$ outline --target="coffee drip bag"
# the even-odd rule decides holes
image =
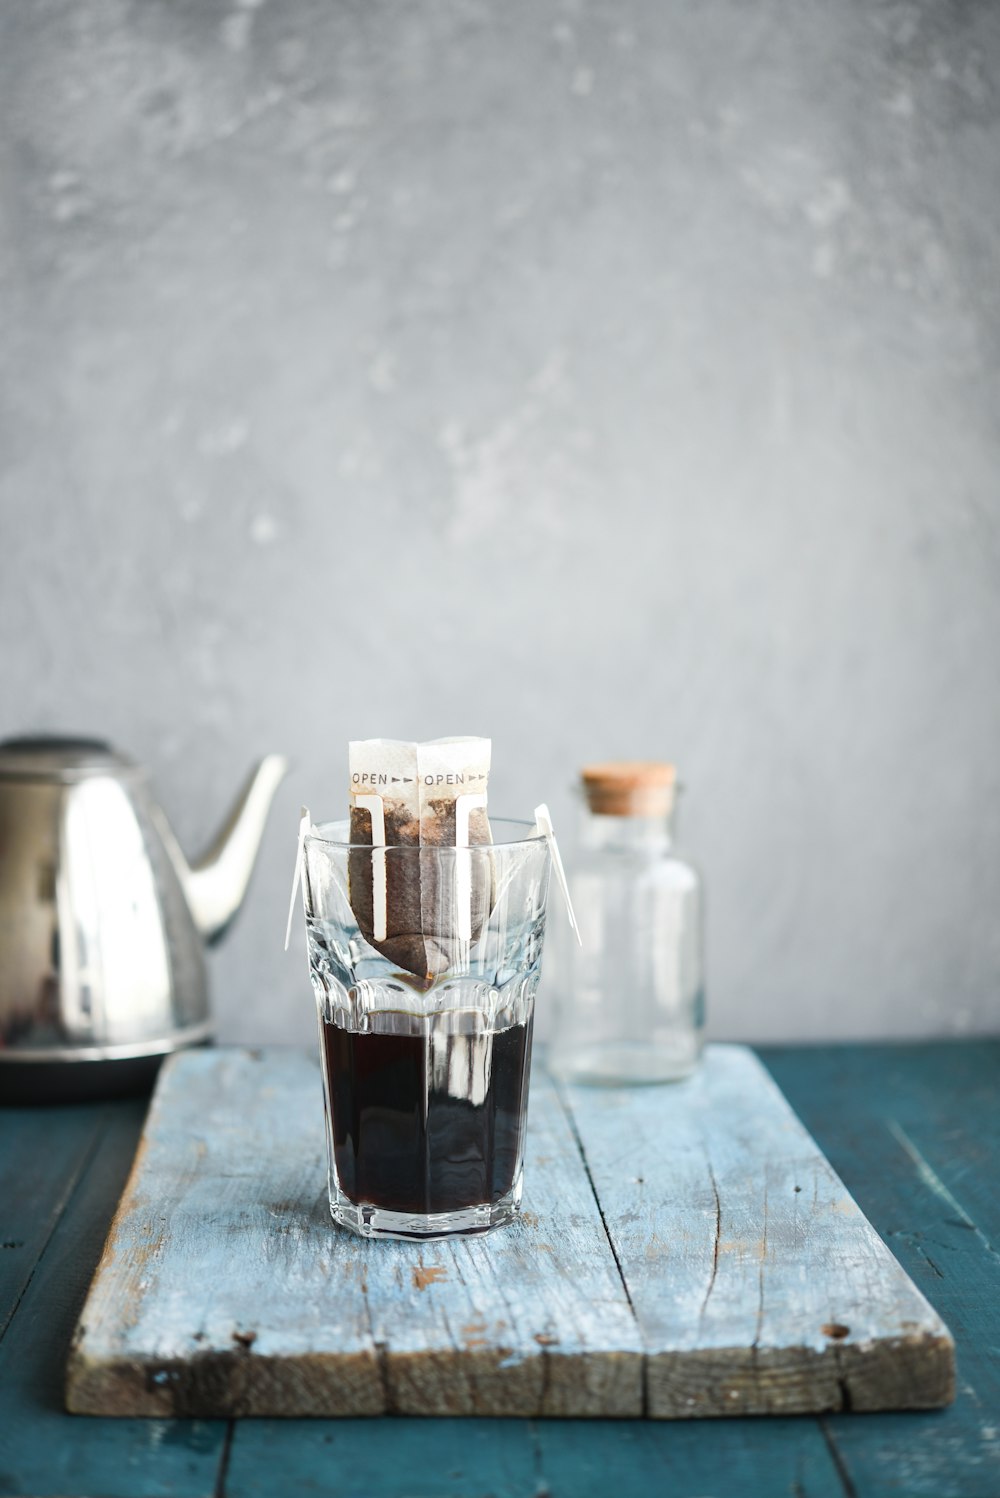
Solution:
[[[377,739],[352,742],[349,747],[350,813],[349,899],[362,934],[373,947],[402,970],[426,981],[438,977],[455,964],[465,945],[478,939],[489,917],[493,896],[492,859],[443,851],[491,844],[492,840],[486,804],[492,743],[483,738],[449,738],[422,743]]]

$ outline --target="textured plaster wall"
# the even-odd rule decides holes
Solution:
[[[575,766],[604,755],[675,757],[687,784],[682,831],[708,873],[710,1006],[715,1034],[745,1037],[912,1035],[1000,1029],[1000,7],[979,3],[664,0],[219,3],[201,0],[33,0],[0,14],[0,734],[41,727],[101,732],[153,767],[162,799],[191,851],[206,839],[251,758],[274,747],[294,756],[243,918],[212,965],[223,1037],[308,1038],[313,1024],[302,949],[280,953],[297,804],[340,815],[349,736],[487,732],[494,737],[493,807],[522,815],[544,796],[565,823]]]

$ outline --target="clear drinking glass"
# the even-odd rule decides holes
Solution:
[[[304,843],[304,897],[311,976],[317,1002],[326,1116],[331,1214],[335,1221],[366,1236],[422,1238],[482,1232],[511,1221],[520,1207],[534,1000],[540,973],[549,867],[549,844],[529,823],[490,818],[494,843],[466,848],[350,845],[348,821],[313,826]],[[432,973],[417,978],[363,938],[352,905],[371,900],[372,882],[380,880],[393,912],[416,907]]]

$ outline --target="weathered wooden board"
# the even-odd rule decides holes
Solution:
[[[117,1202],[129,1172],[144,1111],[140,1103],[130,1102],[0,1110],[0,1184],[12,1190],[0,1193],[0,1258],[18,1258],[21,1234],[30,1247],[34,1222],[45,1223],[46,1241],[12,1304],[0,1299],[0,1326],[10,1321],[0,1343],[0,1495],[71,1498],[207,1498],[215,1493],[216,1477],[226,1444],[226,1422],[190,1421],[174,1426],[151,1420],[73,1421],[62,1410],[66,1347]]]
[[[767,1065],[828,1146],[833,1163],[857,1186],[857,1198],[919,1286],[925,1286],[955,1337],[958,1353],[958,1387],[955,1405],[926,1419],[897,1415],[827,1421],[830,1445],[859,1498],[881,1498],[888,1493],[926,1498],[959,1498],[1000,1492],[1000,1196],[1000,1111],[997,1107],[1000,1042],[983,1038],[976,1042],[858,1046],[770,1052]]]
[[[703,1074],[687,1085],[660,1091],[572,1089],[568,1098],[604,1217],[644,1337],[648,1415],[658,1418],[937,1407],[954,1398],[954,1348],[949,1332],[877,1235],[757,1059],[742,1046],[711,1047]]]
[[[483,1238],[430,1243],[369,1242],[332,1227],[327,1212],[319,1079],[315,1061],[295,1051],[204,1051],[179,1055],[162,1073],[134,1168],[80,1321],[69,1360],[67,1402],[78,1413],[240,1415],[440,1414],[674,1416],[929,1407],[951,1398],[954,1352],[948,1331],[881,1243],[751,1052],[711,1046],[698,1076],[677,1086],[634,1090],[573,1089],[561,1100],[544,1072],[533,1076],[524,1214],[516,1225]]]
[[[485,1238],[419,1244],[367,1241],[332,1226],[327,1206],[320,1084],[316,1062],[297,1051],[191,1051],[164,1067],[133,1173],[84,1311],[70,1362],[67,1403],[76,1412],[136,1414],[404,1414],[638,1415],[642,1408],[642,1343],[575,1140],[552,1086],[543,1075],[533,1078],[530,1142],[525,1172],[534,1185],[519,1223]]]

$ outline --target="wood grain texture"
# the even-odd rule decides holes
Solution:
[[[321,1421],[257,1420],[238,1423],[225,1485],[227,1498],[277,1498],[276,1473],[280,1471],[282,1492],[333,1495],[345,1498],[543,1498],[545,1490],[539,1485],[537,1443],[533,1421],[462,1418]],[[594,1421],[569,1422],[550,1422],[571,1430],[587,1429]],[[618,1421],[617,1428],[629,1428],[640,1422]]]
[[[517,1224],[488,1238],[421,1244],[366,1241],[332,1227],[327,1208],[319,1075],[314,1060],[296,1051],[188,1053],[164,1067],[140,1152],[83,1315],[69,1365],[67,1403],[75,1412],[121,1414],[466,1414],[639,1415],[642,1408],[642,1343],[573,1135],[547,1078],[534,1078],[525,1211]]]
[[[516,1225],[486,1238],[423,1244],[368,1242],[332,1228],[326,1208],[319,1078],[315,1062],[298,1052],[203,1051],[176,1058],[163,1072],[136,1165],[84,1311],[70,1360],[66,1398],[74,1412],[119,1414],[444,1414],[677,1416],[928,1407],[950,1399],[954,1349],[946,1329],[873,1231],[756,1059],[741,1047],[711,1047],[697,1077],[675,1087],[630,1090],[572,1089],[562,1106],[543,1072],[533,1078],[524,1216]]]
[[[83,1106],[47,1109],[13,1108],[3,1110],[2,1147],[0,1151],[0,1340],[9,1325],[38,1261],[78,1181],[99,1144],[106,1117],[100,1108]]]
[[[140,1102],[39,1110],[0,1110],[0,1157],[13,1164],[11,1152],[33,1136],[52,1146],[53,1159],[62,1159],[65,1173],[61,1180],[28,1149],[20,1154],[21,1175],[0,1207],[28,1238],[35,1220],[52,1226],[0,1344],[0,1494],[32,1498],[213,1498],[225,1434],[225,1424],[190,1420],[169,1425],[151,1420],[73,1421],[63,1408],[66,1350],[115,1207],[129,1172],[144,1110]],[[86,1158],[81,1164],[74,1140],[86,1141]],[[52,1225],[53,1204],[58,1204],[57,1220]]]
[[[610,1498],[821,1498],[845,1498],[840,1476],[816,1421],[796,1418],[715,1422],[616,1420],[470,1420],[339,1421],[259,1420],[238,1422],[225,1481],[226,1498],[273,1498],[277,1491],[307,1494],[333,1493],[370,1498]]]
[[[934,1301],[955,1336],[959,1355],[955,1404],[925,1419],[889,1414],[861,1422],[835,1415],[824,1422],[829,1439],[859,1496],[904,1493],[915,1498],[989,1498],[1000,1493],[1000,1196],[1000,1111],[997,1107],[1000,1042],[778,1050],[766,1052],[767,1063],[796,1107],[803,1113],[907,1272]]]
[[[953,1398],[954,1350],[950,1333],[878,1237],[757,1059],[742,1046],[716,1046],[695,1078],[669,1089],[570,1089],[569,1103],[646,1346],[648,1414],[659,1418],[936,1407]]]
[[[790,1101],[908,1272],[944,1315],[956,1337],[960,1373],[955,1404],[935,1413],[700,1421],[252,1420],[233,1423],[231,1444],[224,1444],[221,1421],[76,1419],[61,1411],[64,1362],[69,1335],[138,1139],[143,1111],[132,1104],[30,1110],[31,1129],[21,1128],[21,1110],[0,1109],[0,1217],[22,1242],[45,1242],[5,1337],[0,1337],[0,1494],[37,1498],[147,1498],[170,1494],[191,1498],[245,1498],[272,1493],[363,1492],[374,1498],[488,1498],[587,1498],[612,1489],[617,1498],[648,1498],[652,1488],[684,1498],[739,1492],[740,1497],[879,1498],[906,1493],[923,1498],[994,1498],[1000,1490],[1000,1385],[1000,1259],[997,1255],[1000,1163],[1000,1119],[995,1108],[1000,1042],[814,1048],[769,1046],[762,1056]],[[76,1170],[75,1140],[88,1128],[86,1115],[103,1130],[74,1186],[60,1172],[45,1173],[33,1137]],[[920,1154],[919,1165],[890,1127],[897,1125]],[[65,1205],[51,1234],[54,1200]]]

